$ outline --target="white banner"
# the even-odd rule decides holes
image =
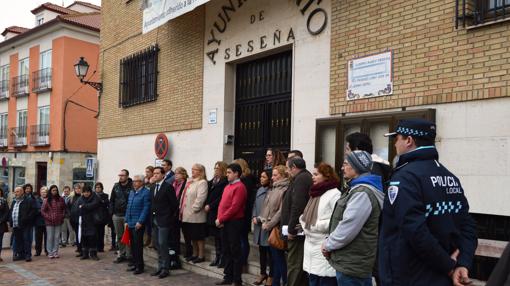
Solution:
[[[392,72],[392,51],[361,58],[350,60],[348,63],[348,78],[347,99],[352,100],[386,95],[390,95],[393,93]]]
[[[146,6],[143,12],[143,25],[142,29],[144,34],[164,24],[168,21],[184,14],[193,10],[197,7],[209,1],[210,0],[146,0]]]

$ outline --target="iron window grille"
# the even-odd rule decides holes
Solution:
[[[12,78],[12,90],[13,96],[17,97],[28,96],[29,94],[29,76],[30,75],[27,74],[18,76]]]
[[[52,69],[50,68],[46,68],[34,72],[33,75],[33,86],[32,90],[33,92],[38,93],[46,91],[51,90],[52,86]]]
[[[0,148],[4,148],[8,146],[7,141],[7,126],[4,125],[0,125]]]
[[[157,99],[157,77],[158,55],[159,49],[157,45],[153,45],[146,49],[122,59],[120,63],[120,86],[119,107],[128,107],[147,102],[154,101]]]
[[[39,125],[32,125],[30,128],[30,145],[35,146],[44,146],[49,145],[50,141],[49,143],[50,125],[48,124],[41,124]]]
[[[9,145],[19,147],[28,145],[27,144],[27,127],[25,126],[17,126],[19,127],[10,128],[9,133],[9,138],[10,140]]]
[[[9,97],[9,80],[4,80],[0,81],[0,100],[8,99]]]
[[[456,29],[460,26],[465,27],[475,26],[497,22],[504,20],[510,17],[510,0],[456,0],[455,4],[456,12]]]

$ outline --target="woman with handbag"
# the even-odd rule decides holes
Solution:
[[[9,218],[9,208],[7,200],[4,197],[4,192],[0,187],[0,262],[4,261],[1,257],[2,245],[3,237],[5,232],[8,232],[8,229],[7,222]]]
[[[61,227],[63,223],[66,208],[64,200],[59,194],[58,188],[55,184],[49,187],[49,193],[47,197],[42,204],[41,213],[45,220],[47,239],[46,243],[48,252],[48,258],[52,259],[55,258],[59,258],[58,249],[59,251],[59,236],[61,231]]]
[[[280,283],[287,284],[287,265],[285,257],[285,243],[281,238],[279,221],[280,223],[282,199],[285,193],[288,190],[290,182],[284,165],[274,166],[272,172],[272,186],[271,190],[265,199],[263,208],[261,214],[257,219],[262,225],[262,230],[270,233],[270,238],[268,242],[270,246],[270,250],[273,268],[273,277],[272,281],[266,281],[266,285],[280,286],[282,284]]]
[[[325,163],[320,163],[313,171],[312,176],[313,180],[313,184],[309,192],[310,198],[299,220],[305,234],[303,268],[309,275],[309,286],[337,286],[335,269],[331,267],[321,251],[321,244],[329,236],[329,227],[330,219],[336,204],[341,195],[339,188],[338,190],[340,180],[333,167]]]

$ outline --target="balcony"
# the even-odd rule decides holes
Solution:
[[[26,126],[17,126],[19,127],[10,128],[9,131],[9,145],[17,147],[22,147],[27,145],[27,130]]]
[[[48,124],[43,124],[39,125],[34,125],[30,127],[30,145],[33,146],[46,146],[50,144],[49,137],[50,125]]]
[[[456,24],[456,28],[462,27],[465,28],[471,28],[483,26],[510,20],[510,0],[455,0]]]
[[[28,96],[29,94],[29,75],[20,75],[22,76],[13,77],[12,80],[12,92],[13,96],[17,97]]]
[[[46,68],[37,71],[33,73],[33,86],[32,91],[35,93],[40,93],[51,90],[52,86],[52,69],[50,68]]]
[[[4,100],[9,98],[9,80],[4,80],[0,81],[0,100]]]
[[[4,148],[8,147],[7,136],[7,130],[6,126],[0,126],[0,148]]]

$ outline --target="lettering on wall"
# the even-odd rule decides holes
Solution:
[[[221,37],[227,30],[234,14],[241,9],[247,0],[226,0],[220,8],[212,27],[208,33],[207,40],[206,55],[213,64],[216,64],[216,60],[220,51],[222,41]],[[246,54],[252,53],[256,48],[263,50],[269,47],[273,47],[283,43],[291,42],[295,40],[295,35],[292,26],[284,31],[277,29],[271,34],[262,35],[253,38],[243,43],[238,43],[231,47],[227,47],[223,49],[223,56],[224,60],[228,60],[234,57],[240,57]],[[328,20],[328,16],[326,11],[320,7],[322,0],[295,0],[294,4],[299,10],[301,14],[306,20],[307,31],[314,36],[321,34],[326,28]],[[250,14],[249,23],[253,24],[264,21],[266,13],[262,10],[254,14]],[[316,7],[312,7],[315,2]]]

